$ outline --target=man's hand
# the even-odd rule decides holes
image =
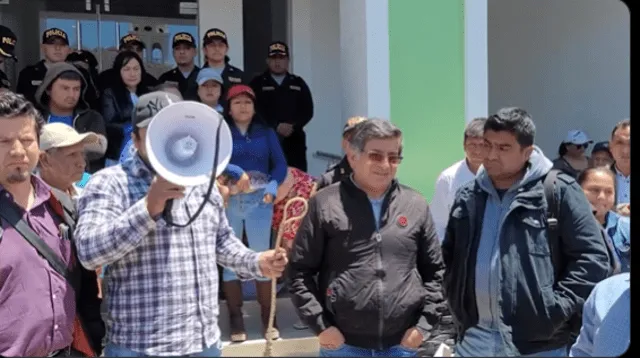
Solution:
[[[259,264],[262,275],[267,278],[277,278],[281,277],[283,273],[288,262],[286,250],[281,247],[276,248],[278,249],[266,251],[261,253],[259,257]]]
[[[152,182],[146,197],[146,203],[147,209],[151,217],[154,218],[163,213],[167,200],[180,199],[184,197],[184,187],[171,183],[164,179],[156,175]]]
[[[341,332],[337,328],[332,326],[326,329],[320,333],[318,337],[319,343],[322,348],[331,349],[337,349],[345,343],[345,339]]]
[[[263,198],[263,202],[266,204],[270,204],[273,203],[274,198],[272,194],[265,194]]]
[[[400,344],[404,347],[412,349],[416,349],[419,348],[423,341],[424,337],[416,327],[412,327],[406,331],[404,335]]]
[[[285,137],[289,137],[293,132],[293,127],[291,124],[287,123],[280,123],[277,127],[277,132],[281,135]]]
[[[247,192],[251,189],[250,180],[250,179],[247,173],[246,172],[241,175],[241,176],[235,184],[238,189],[242,192]]]

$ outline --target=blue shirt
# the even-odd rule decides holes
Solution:
[[[48,123],[63,123],[73,127],[73,117],[72,115],[66,116],[59,116],[51,114],[48,119]]]
[[[277,75],[271,74],[271,76],[274,80],[275,81],[280,85],[282,85],[283,82],[286,76],[287,75]]]
[[[269,174],[272,180],[265,189],[265,193],[270,194],[275,196],[278,186],[285,180],[287,173],[287,163],[278,138],[274,130],[261,123],[253,122],[250,126],[247,134],[242,134],[232,122],[230,125],[233,141],[233,149],[231,159],[228,167],[226,168],[225,173],[237,179],[245,172],[254,171]]]
[[[575,344],[571,348],[569,356],[584,357],[614,357],[623,355],[630,345],[630,273],[622,273],[608,278],[597,284],[584,304],[582,328]]]
[[[630,272],[630,221],[628,217],[624,217],[612,211],[607,214],[606,219],[605,228],[608,235],[612,242],[616,254],[621,267],[621,272]]]

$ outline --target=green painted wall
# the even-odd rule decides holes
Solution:
[[[418,190],[429,200],[433,194],[435,181],[441,171],[463,157],[462,141],[465,122],[464,69],[464,0],[389,0],[389,22],[391,121],[398,125],[404,132],[404,160],[400,167],[398,176],[401,182]]]

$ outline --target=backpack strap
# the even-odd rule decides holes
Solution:
[[[557,249],[560,245],[560,241],[561,239],[559,231],[560,201],[556,195],[556,184],[558,176],[561,171],[556,169],[551,169],[547,174],[543,182],[544,191],[547,204],[547,209],[546,213],[547,219],[547,237],[556,279],[557,279],[561,271],[561,260]]]

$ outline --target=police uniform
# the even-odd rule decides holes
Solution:
[[[26,99],[35,104],[35,93],[45,76],[47,71],[45,64],[45,60],[41,60],[35,64],[24,68],[19,74],[16,92],[24,95]],[[57,39],[61,39],[67,46],[69,45],[68,36],[66,32],[58,28],[51,28],[44,31],[42,38],[42,44],[47,44]]]
[[[222,80],[224,82],[221,95],[220,104],[226,109],[226,96],[224,95],[230,87],[236,84],[248,84],[249,81],[242,70],[230,64],[227,57],[225,66],[221,74]],[[218,40],[223,42],[228,45],[226,33],[220,29],[214,28],[207,31],[204,36],[202,41],[203,47],[205,47],[214,41]],[[209,67],[208,62],[202,67]]]
[[[114,72],[113,68],[110,68],[100,73],[98,77],[98,86],[100,93],[113,85],[113,81],[121,75]],[[144,49],[146,46],[136,34],[127,34],[120,39],[119,47],[119,51],[127,50],[128,46],[137,45]],[[145,71],[142,75],[142,83],[150,88],[157,86],[160,82],[152,75]]]
[[[281,84],[275,80],[268,69],[262,74],[254,78],[250,84],[256,95],[257,101],[257,110],[274,129],[281,123],[288,123],[293,125],[293,133],[288,137],[281,137],[281,144],[289,166],[295,167],[303,171],[307,171],[306,144],[306,135],[303,129],[313,117],[314,107],[311,92],[305,81],[299,76],[287,72]],[[282,56],[289,57],[288,47],[282,41],[270,44],[268,57]]]
[[[15,46],[17,41],[17,37],[15,35],[8,27],[0,25],[0,55],[5,59],[10,59],[17,60],[14,53],[15,51]],[[6,74],[0,69],[0,88],[11,89],[11,84]]]
[[[198,101],[198,86],[196,81],[200,68],[196,65],[186,78],[178,67],[177,67],[162,74],[158,80],[161,83],[173,83],[177,85],[183,99],[187,100]],[[195,41],[191,34],[184,32],[179,32],[173,38],[173,48],[180,44],[184,44],[196,47]]]

